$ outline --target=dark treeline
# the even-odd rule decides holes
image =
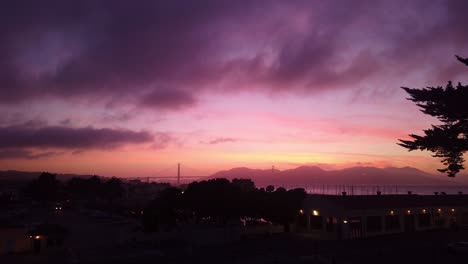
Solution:
[[[174,187],[168,188],[160,192],[156,199],[144,210],[143,221],[145,229],[150,232],[174,228],[180,223],[196,223],[208,222],[212,224],[226,224],[233,221],[237,221],[241,218],[261,218],[276,223],[283,224],[287,230],[299,210],[306,195],[305,189],[297,189],[287,190],[281,187],[274,190],[273,186],[258,189],[250,179],[235,179],[231,181],[222,178],[198,182],[194,182],[188,185],[184,191]]]
[[[287,231],[289,224],[293,221],[301,207],[303,199],[307,196],[305,190],[301,188],[288,190],[282,187],[275,189],[272,185],[265,188],[257,188],[251,179],[234,179],[230,181],[223,178],[194,182],[179,188],[166,184],[156,184],[162,188],[148,196],[143,212],[134,216],[141,217],[144,229],[148,232],[152,232],[177,228],[180,224],[200,224],[221,225],[236,222],[243,218],[260,219],[284,225]],[[120,205],[122,210],[129,210],[136,212],[140,210],[140,204],[135,204],[133,210],[127,206],[132,199],[129,194],[135,186],[133,182],[128,182],[115,178],[102,178],[95,176],[88,178],[73,178],[64,182],[57,180],[56,175],[49,173],[42,173],[39,177],[28,183],[25,189],[25,197],[44,204],[60,202],[66,200],[70,202],[84,201],[93,202],[97,200],[106,201],[118,206]],[[152,183],[144,183],[137,181],[141,185],[155,185]],[[124,209],[123,204],[127,205]]]
[[[57,179],[55,174],[44,172],[38,178],[31,181],[25,188],[25,196],[40,202],[54,202],[67,199],[82,200],[93,200],[98,199],[111,200],[121,198],[123,197],[125,192],[123,182],[117,178],[112,178],[104,180],[96,176],[88,178],[73,178],[63,183]]]

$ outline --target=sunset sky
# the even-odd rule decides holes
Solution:
[[[0,12],[0,170],[45,171],[122,176],[155,176],[176,174],[176,163],[182,163],[184,175],[206,175],[222,169],[243,166],[262,169],[272,168],[286,169],[304,165],[318,165],[326,169],[354,166],[411,166],[433,173],[442,165],[427,152],[409,152],[396,144],[399,138],[406,138],[408,133],[418,133],[436,121],[420,112],[400,87],[405,86],[414,88],[443,85],[450,81],[468,83],[467,69],[454,58],[455,54],[468,58],[468,1],[373,1],[220,1],[143,1],[87,0],[77,1],[15,0],[1,5]]]

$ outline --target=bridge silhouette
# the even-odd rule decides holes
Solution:
[[[126,177],[123,179],[130,180],[143,180],[147,182],[151,182],[158,181],[166,179],[172,179],[176,181],[177,185],[180,185],[182,180],[186,179],[190,181],[201,179],[207,176],[207,173],[197,169],[195,169],[184,164],[184,168],[189,170],[193,172],[193,171],[201,173],[199,176],[185,176],[181,175],[181,163],[177,163],[176,166],[171,166],[158,171],[154,173],[153,172],[153,176],[143,177]],[[165,173],[173,173],[176,175],[168,175]]]

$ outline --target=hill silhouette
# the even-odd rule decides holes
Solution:
[[[394,167],[379,168],[375,167],[354,167],[337,170],[325,170],[315,166],[302,166],[297,168],[280,171],[281,170],[267,170],[251,169],[243,167],[217,172],[208,178],[225,178],[229,179],[238,178],[250,178],[259,186],[263,186],[271,184],[276,185],[296,185],[327,184],[364,185],[383,185],[406,184],[410,185],[414,184],[418,185],[459,184],[460,182],[433,175],[411,167],[404,167],[400,168]]]
[[[302,186],[318,184],[370,185],[394,185],[398,184],[417,185],[435,185],[468,184],[468,174],[461,174],[455,179],[438,176],[428,173],[412,167],[388,167],[384,168],[370,167],[353,167],[337,170],[325,170],[317,166],[302,166],[292,169],[285,170],[269,169],[253,169],[245,167],[239,167],[217,172],[209,176],[200,176],[199,180],[217,178],[225,178],[231,180],[235,178],[248,178],[253,180],[257,186],[262,187],[269,185],[281,185],[285,186],[289,185]],[[0,182],[25,181],[29,181],[38,177],[42,172],[31,172],[11,170],[0,171]],[[58,173],[57,180],[66,181],[74,177],[85,178],[91,177],[94,175],[66,174],[62,174]],[[101,176],[97,175],[98,177],[109,178],[110,176]]]

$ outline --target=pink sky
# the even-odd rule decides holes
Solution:
[[[28,5],[12,4],[0,11],[0,57],[5,58],[0,66],[0,169],[125,176],[148,176],[175,175],[177,162],[182,163],[184,175],[207,175],[220,170],[239,166],[286,169],[304,165],[318,165],[328,169],[355,166],[410,166],[434,173],[442,165],[427,152],[409,152],[396,144],[398,139],[420,131],[437,121],[421,113],[399,86],[422,87],[446,84],[448,80],[468,82],[465,68],[454,60],[453,54],[468,57],[467,1],[329,1],[231,1],[164,3],[145,1],[124,4],[102,1],[102,7],[94,1],[84,1],[71,5],[33,2]],[[38,6],[45,7],[44,12],[33,12]]]

